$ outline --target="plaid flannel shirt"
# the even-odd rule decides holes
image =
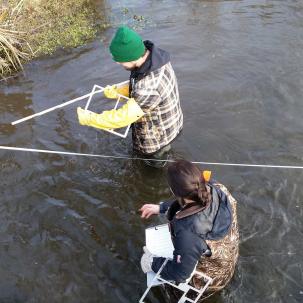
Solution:
[[[140,80],[132,84],[132,92],[131,96],[135,99],[145,114],[145,115],[132,125],[132,137],[134,150],[142,154],[150,154],[154,153],[171,142],[179,133],[181,131],[183,124],[183,116],[180,104],[177,80],[173,69],[170,62],[157,69],[149,73]]]

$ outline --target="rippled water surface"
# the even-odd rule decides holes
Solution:
[[[140,32],[145,39],[149,39],[170,52],[178,78],[185,119],[184,130],[173,145],[174,156],[196,161],[292,165],[302,165],[303,143],[302,95],[303,91],[303,1],[244,0],[240,1],[194,1],[147,0],[139,1],[110,1],[116,16],[126,7],[135,14],[144,16],[147,22]],[[155,202],[170,196],[165,179],[165,170],[154,170],[134,161],[0,151],[1,191],[0,214],[0,302],[136,302],[145,289],[145,278],[139,266],[145,226],[161,222],[157,217],[144,223],[136,211],[144,201]],[[303,227],[302,223],[303,207],[302,170],[292,170],[211,166],[214,177],[228,187],[239,202],[238,211],[241,237],[239,262],[233,280],[224,291],[212,298],[207,302],[303,302]],[[104,85],[125,80],[129,74],[111,61],[107,48],[114,30],[110,28],[102,38],[84,47],[35,61],[25,67],[26,75],[0,85],[0,131],[1,145],[112,155],[132,155],[130,136],[123,140],[109,134],[80,126],[76,119],[76,104],[15,126],[10,126],[10,122],[89,92],[94,83]],[[149,302],[169,302],[160,291],[154,291]]]

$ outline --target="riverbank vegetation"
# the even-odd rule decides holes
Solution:
[[[97,8],[93,0],[22,0],[4,0],[0,7],[0,77],[3,78],[8,76],[22,68],[22,64],[32,58],[47,54],[52,54],[57,48],[66,48],[75,47],[80,45],[95,37],[97,31],[108,26],[99,1]]]

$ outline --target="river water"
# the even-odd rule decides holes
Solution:
[[[162,48],[168,50],[178,78],[185,120],[183,132],[173,144],[173,156],[199,161],[288,165],[303,165],[303,139],[302,99],[303,91],[303,4],[301,0],[275,1],[271,0],[215,1],[145,0],[139,1],[112,1],[106,4],[118,22],[129,19],[131,14],[144,17],[144,26],[139,29],[144,39],[150,39]],[[139,261],[144,240],[144,228],[162,222],[158,217],[142,222],[136,210],[145,202],[157,202],[170,196],[165,179],[165,170],[154,170],[134,161],[0,151],[1,189],[0,218],[0,302],[137,302],[145,288],[145,277],[140,268]],[[233,279],[227,288],[206,302],[303,302],[303,205],[302,170],[203,166],[213,171],[214,178],[225,184],[237,200],[241,239],[239,262]],[[89,92],[94,84],[106,85],[126,80],[129,74],[112,61],[107,49],[114,30],[110,29],[99,38],[84,47],[64,52],[60,51],[53,56],[33,61],[25,67],[25,75],[0,85],[0,131],[1,145],[112,155],[132,156],[130,135],[125,139],[78,125],[75,107],[85,105],[84,101],[12,127],[10,122]],[[148,302],[170,302],[161,291],[153,291]]]

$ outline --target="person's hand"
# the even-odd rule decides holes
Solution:
[[[160,206],[156,204],[145,204],[138,210],[141,211],[141,218],[145,218],[148,219],[150,216],[159,214],[160,212]]]
[[[143,248],[144,253],[141,258],[141,263],[140,261],[142,271],[145,273],[152,271],[152,268],[153,256],[148,249],[147,249],[145,245]]]
[[[103,92],[105,97],[111,99],[116,99],[118,98],[118,94],[117,87],[116,85],[111,85],[113,86],[107,86],[105,87]]]

